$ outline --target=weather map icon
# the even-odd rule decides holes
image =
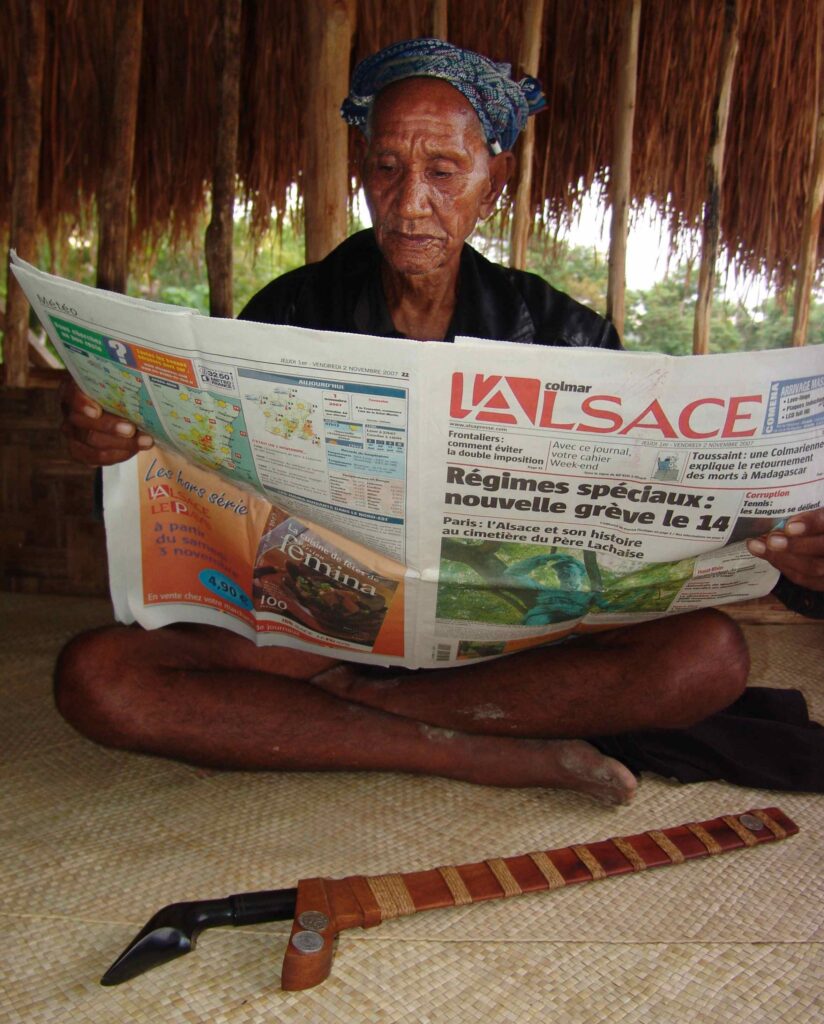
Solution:
[[[247,400],[257,405],[263,418],[264,429],[273,436],[291,440],[301,440],[315,446],[320,445],[320,439],[316,430],[313,417],[318,410],[317,404],[297,397],[296,390],[291,388],[284,391],[274,391],[267,394],[250,394],[245,396]]]
[[[212,396],[209,392],[180,389],[176,395],[176,400],[165,412],[171,433],[182,448],[190,452],[200,464],[210,468],[233,467],[235,460],[233,440],[241,410],[240,403],[225,398]]]

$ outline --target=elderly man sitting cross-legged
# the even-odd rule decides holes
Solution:
[[[618,803],[632,799],[636,779],[625,764],[603,752],[626,735],[688,728],[734,703],[746,686],[749,656],[740,630],[728,617],[708,609],[466,667],[412,672],[373,669],[283,648],[260,648],[228,632],[204,627],[170,627],[152,632],[118,626],[83,635],[68,644],[59,661],[56,683],[59,710],[82,732],[101,743],[222,768],[289,770],[387,770],[432,774],[492,785],[562,787]],[[546,345],[549,368],[554,345],[620,348],[612,325],[534,276],[491,264],[464,243],[479,219],[490,214],[513,167],[511,147],[530,109],[542,100],[535,80],[513,83],[506,67],[434,40],[417,40],[384,50],[358,67],[343,114],[366,133],[362,180],[374,227],[347,240],[324,261],[283,275],[254,297],[242,314],[248,319],[391,337],[451,340],[458,334]],[[67,431],[74,456],[96,466],[122,461],[152,442],[73,388],[67,398]],[[795,585],[824,590],[824,511],[793,518],[784,529],[751,544],[751,552],[777,566]]]

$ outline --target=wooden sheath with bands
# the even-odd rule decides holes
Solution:
[[[299,881],[295,918],[283,965],[282,988],[289,990],[307,989],[323,981],[330,974],[335,937],[341,931],[356,927],[373,927],[385,921],[423,911],[560,888],[569,885],[674,864],[783,839],[798,832],[798,827],[778,808],[767,808],[581,845],[411,873],[369,877],[353,876],[341,879],[316,878]]]

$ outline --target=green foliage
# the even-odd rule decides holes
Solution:
[[[602,568],[606,611],[639,612],[666,611],[675,599],[685,582],[690,579],[694,571],[695,559],[689,558],[678,562],[649,564],[634,572],[623,575]],[[594,614],[598,614],[598,609],[593,609]]]
[[[790,346],[792,330],[793,294],[789,293],[781,302],[775,297],[768,298],[759,308],[760,319],[754,321],[752,329],[755,337],[755,342],[744,347],[755,349],[780,348]],[[814,302],[811,306],[807,337],[807,344],[824,344],[824,302]]]
[[[691,353],[697,293],[697,272],[690,263],[682,263],[648,290],[628,292],[626,321],[623,341],[628,349],[682,355]],[[793,294],[791,290],[779,297],[770,297],[752,309],[742,301],[733,302],[725,296],[722,283],[718,281],[711,306],[710,327],[710,351],[715,352],[752,351],[790,346],[793,321]],[[569,246],[563,243],[545,244],[532,241],[526,266],[586,305],[603,314],[606,307],[608,268],[606,259],[594,249]],[[820,298],[812,303],[807,338],[809,344],[824,344],[824,305]]]
[[[132,296],[194,308],[207,315],[209,307],[209,290],[205,256],[201,247],[186,243],[174,247],[169,237],[164,237],[132,258],[127,291]],[[257,242],[252,239],[246,219],[235,220],[233,247],[234,308],[236,314],[256,292],[272,279],[304,263],[302,234],[287,225],[280,236],[274,229]],[[36,263],[39,267],[77,282],[93,286],[96,278],[96,252],[92,233],[77,230],[60,249],[52,250],[47,241],[41,242]],[[199,236],[205,234],[205,219]]]
[[[628,293],[624,343],[629,350],[690,354],[696,301],[697,272],[690,264],[681,264],[647,290]],[[133,259],[128,291],[131,295],[189,307],[208,314],[208,287],[206,265],[202,247],[189,243],[175,248],[165,237]],[[748,351],[789,346],[792,332],[793,302],[792,292],[769,298],[753,309],[727,299],[718,287],[711,308],[710,349],[715,352]],[[274,229],[260,240],[252,240],[246,219],[240,218],[234,224],[234,310],[236,316],[253,294],[275,277],[304,264],[304,239],[297,221],[286,221],[280,234]],[[608,268],[606,258],[594,248],[574,246],[545,237],[531,239],[527,267],[579,301],[603,314],[606,306]],[[57,251],[45,242],[41,243],[36,264],[52,272],[89,285],[94,285],[96,256],[92,228],[80,226]],[[506,234],[499,220],[493,219],[479,227],[472,239],[491,259],[505,261]],[[808,333],[808,344],[824,344],[824,300],[812,303]],[[0,297],[5,288],[5,275],[0,275]],[[205,219],[197,234],[202,238],[206,227]],[[363,226],[352,222],[352,232]]]
[[[660,563],[651,563],[629,573],[619,573],[603,567],[601,569],[605,591],[612,593],[639,588],[645,588],[674,583],[680,586],[692,577],[696,558],[687,558],[676,562]]]
[[[496,592],[481,585],[474,586],[451,583],[441,583],[438,588],[436,616],[440,619],[493,623],[505,625],[519,624],[523,617],[523,612],[513,605],[500,598]]]
[[[646,291],[629,293],[624,341],[627,348],[642,351],[656,351],[679,355],[691,353],[694,318],[697,298],[697,279],[689,264],[680,264],[675,271]],[[742,302],[733,302],[725,297],[721,287],[716,285],[710,315],[710,352],[753,351],[790,346],[793,323],[793,299],[791,291],[779,300],[772,296],[751,310]],[[824,303],[813,301],[808,331],[808,344],[824,343]]]
[[[195,308],[206,315],[209,309],[209,292],[205,257],[202,251],[190,247],[174,250],[167,239],[162,239],[154,249],[146,252],[133,268],[128,289],[130,294],[163,302]],[[273,230],[257,243],[251,238],[246,219],[237,219],[234,226],[233,265],[234,310],[235,316],[256,292],[274,278],[303,264],[303,240],[301,234],[287,226],[280,235]]]
[[[602,313],[606,307],[608,268],[606,259],[594,248],[578,246],[569,246],[564,243],[536,239],[531,241],[527,258],[527,269],[541,276],[555,287],[565,292],[578,301]]]
[[[625,327],[625,344],[629,348],[641,351],[656,351],[679,355],[691,353],[694,321],[697,298],[697,280],[690,264],[681,264],[676,270],[644,292],[630,292],[628,296],[628,310]],[[741,303],[734,303],[725,298],[721,288],[716,286],[710,313],[710,352],[726,352],[759,347],[753,333],[753,314]]]

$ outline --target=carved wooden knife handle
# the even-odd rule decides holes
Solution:
[[[299,882],[295,918],[283,965],[282,988],[289,990],[305,989],[323,981],[330,972],[335,938],[340,931],[357,926],[367,927],[424,910],[461,905],[558,888],[577,883],[669,865],[786,838],[798,832],[798,827],[778,808],[767,808],[626,836],[581,845],[411,873],[337,879],[310,879]]]

